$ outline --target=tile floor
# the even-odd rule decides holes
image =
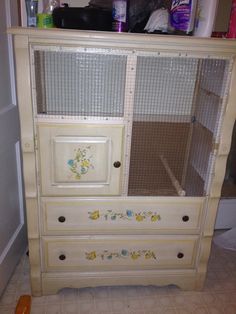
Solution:
[[[108,287],[79,289],[63,289],[56,295],[42,297],[32,298],[32,305],[31,314],[193,314],[236,314],[236,252],[222,249],[213,245],[209,265],[207,278],[204,290],[200,292],[190,292],[182,291],[178,288],[174,286],[162,287],[143,287],[139,286],[135,287]],[[30,294],[29,273],[29,267],[28,258],[25,254],[17,267],[15,272],[9,283],[5,292],[0,300],[0,314],[9,314],[14,313],[15,306],[20,295],[25,294]]]

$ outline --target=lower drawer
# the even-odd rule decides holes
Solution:
[[[44,256],[44,271],[86,271],[90,272],[112,270],[143,270],[150,269],[183,268],[194,268],[198,237],[194,236],[134,236],[110,236],[108,237],[94,236],[88,237],[43,237],[42,241]]]

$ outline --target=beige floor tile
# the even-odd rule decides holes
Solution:
[[[95,308],[94,302],[92,301],[86,301],[82,302],[79,302],[78,305],[78,310],[79,314],[92,314],[96,313]]]
[[[109,312],[111,313],[112,309],[112,307],[110,299],[96,299],[95,302],[95,306],[96,312],[100,314],[101,312],[101,314]]]
[[[111,306],[112,312],[117,312],[124,313],[122,312],[127,311],[128,306],[127,301],[125,298],[114,298],[116,299],[111,299]]]
[[[157,306],[164,307],[172,307],[173,305],[173,297],[171,296],[160,296],[162,295],[158,296],[157,295],[156,300]]]
[[[107,298],[105,299],[109,298],[109,287],[97,287],[99,288],[94,288],[93,291],[93,295],[95,299],[102,299]]]
[[[133,311],[136,310],[138,311],[143,310],[143,300],[140,298],[134,297],[132,298],[128,298],[127,301],[127,307],[128,309]]]
[[[109,292],[109,297],[112,298],[126,298],[127,294],[126,296],[126,287],[120,286],[113,286],[115,287],[110,287]]]
[[[61,309],[61,305],[59,304],[48,304],[45,306],[46,312],[45,310],[45,314],[60,314],[62,313]]]
[[[17,300],[16,301],[15,293],[5,293],[1,299],[1,305],[5,306],[14,305],[15,305]]]
[[[32,306],[31,311],[31,313],[29,314],[44,314],[46,313],[45,306],[43,305],[38,305],[36,306]]]
[[[46,304],[47,296],[43,296],[41,297],[32,297],[32,305],[35,306],[39,305]]]
[[[3,314],[14,314],[15,312],[15,307],[9,306],[0,306],[0,313]]]
[[[53,304],[62,303],[63,299],[63,296],[60,294],[55,294],[57,295],[53,295],[45,296],[44,301],[45,299],[45,303],[51,305],[49,304]]]
[[[222,306],[212,305],[208,305],[207,308],[209,314],[228,314],[226,313],[225,313],[223,308]]]
[[[79,310],[78,303],[64,303],[66,304],[62,304],[61,309],[62,313],[65,314],[75,314],[79,313]]]
[[[60,297],[61,297],[61,301],[65,303],[73,303],[78,302],[79,296],[78,298],[79,291],[78,289],[64,288],[66,289],[62,289],[59,293]]]
[[[94,299],[94,293],[92,288],[82,288],[84,289],[79,289],[78,292],[78,299],[82,301],[90,301]]]
[[[157,299],[151,296],[147,297],[145,297],[142,299],[143,307],[143,308],[146,312],[149,308],[150,310],[153,309],[157,308]]]
[[[167,314],[178,314],[176,309],[174,308],[164,307],[160,310],[163,311],[160,313]]]

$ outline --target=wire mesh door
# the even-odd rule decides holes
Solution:
[[[122,117],[124,110],[124,96],[126,67],[126,56],[113,53],[98,53],[95,49],[92,54],[87,52],[65,51],[57,51],[35,50],[34,55],[35,73],[37,111],[38,114],[59,115],[65,115],[101,117]]]
[[[163,196],[167,195],[192,196],[201,196],[206,194],[212,175],[215,149],[219,140],[218,136],[225,105],[228,66],[228,60],[216,60],[191,58],[147,57],[138,57],[137,64],[132,139],[129,185],[128,195]]]

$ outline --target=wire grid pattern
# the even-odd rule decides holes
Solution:
[[[206,194],[206,189],[211,179],[215,157],[213,153],[215,140],[214,135],[219,133],[220,122],[224,113],[223,102],[224,96],[227,92],[227,82],[226,75],[229,61],[225,60],[189,58],[172,58],[138,57],[134,106],[134,117],[132,138],[129,187],[129,195],[148,195],[152,196],[163,195],[175,195],[177,191],[173,187],[173,182],[167,172],[166,165],[171,172],[189,196],[201,196]],[[187,176],[186,183],[183,176],[185,167],[187,167]],[[197,74],[200,70],[200,85],[197,84]],[[166,166],[162,163],[165,158]],[[187,150],[190,143],[190,151]]]
[[[169,168],[172,172],[175,178],[181,183],[189,135],[192,110],[192,105],[199,60],[191,58],[151,57],[138,57],[136,75],[135,97],[134,104],[134,117],[132,139],[130,168],[129,191],[129,195],[148,195],[152,196],[161,195],[176,195],[176,191],[173,186],[172,182],[163,164],[163,158],[165,159]]]
[[[210,60],[203,60],[200,72],[200,81],[196,104],[196,108],[194,120],[193,133],[189,159],[189,163],[187,175],[188,179],[186,183],[186,189],[190,195],[197,196],[205,195],[209,193],[210,183],[212,179],[214,168],[214,164],[216,156],[215,148],[219,141],[218,135],[220,132],[223,114],[224,116],[226,102],[224,101],[225,95],[227,95],[229,86],[227,77],[229,70],[229,61],[223,60],[212,59]],[[196,182],[201,184],[198,188]],[[194,184],[190,182],[195,182]]]
[[[191,114],[193,96],[197,72],[198,60],[191,58],[156,57],[138,57],[136,83],[134,113],[134,120],[138,121],[140,116],[143,121],[143,116],[147,115],[149,121],[151,115],[156,121],[159,117],[163,120],[176,122],[177,121],[186,121],[187,116],[189,118]]]
[[[225,104],[223,104],[224,97],[227,93],[228,81],[227,77],[229,72],[229,60],[222,60],[212,59],[210,60],[203,60],[202,62],[200,80],[200,86],[198,94],[197,102],[196,111],[195,115],[197,120],[208,129],[216,136],[221,125],[220,125],[222,113],[224,109]]]
[[[34,56],[36,85],[37,110],[38,114],[61,115],[87,116],[108,117],[122,117],[124,113],[124,96],[126,72],[126,62],[127,56],[104,53],[95,53],[60,51],[45,51],[42,50],[34,52]]]
[[[176,190],[163,162],[165,160],[168,168],[186,191],[188,196],[200,196],[206,194],[206,188],[209,184],[215,158],[212,154],[214,135],[219,133],[220,122],[224,113],[223,100],[227,90],[227,77],[229,60],[202,59],[186,57],[154,56],[116,54],[105,52],[51,51],[35,50],[34,55],[38,114],[54,115],[90,116],[96,119],[124,117],[128,121],[133,121],[132,129],[131,153],[125,160],[125,176],[129,176],[128,195],[144,195],[153,196],[176,195]],[[196,82],[200,70],[200,85]],[[184,174],[187,168],[187,178],[185,183]],[[130,57],[130,66],[127,64]]]

